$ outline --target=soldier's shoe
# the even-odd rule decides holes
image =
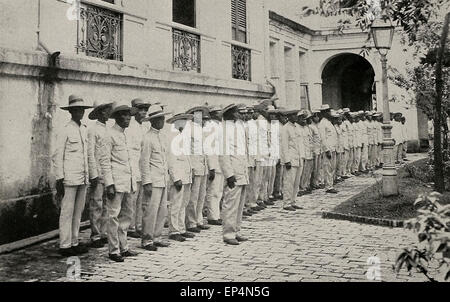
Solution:
[[[76,254],[73,248],[71,247],[69,248],[60,248],[58,251],[59,254],[64,257],[68,257],[75,256]]]
[[[242,236],[236,236],[236,240],[239,242],[243,242],[248,241],[248,239]]]
[[[87,253],[89,251],[88,247],[85,246],[80,244],[81,245],[73,246],[72,248],[75,254],[75,255],[79,255]]]
[[[270,195],[269,197],[269,201],[272,202],[276,200],[275,196],[274,195]]]
[[[268,206],[272,206],[276,204],[272,201],[270,199],[269,201],[265,201],[264,204]]]
[[[296,209],[290,206],[286,206],[288,207],[283,207],[284,210],[289,211],[296,211]]]
[[[123,258],[130,257],[135,257],[139,255],[139,253],[133,251],[127,250],[129,251],[122,252],[121,255]]]
[[[192,239],[190,238],[195,238],[195,235],[194,234],[189,232],[184,232],[186,233],[181,234],[182,237]]]
[[[179,242],[183,242],[187,240],[186,239],[183,235],[177,234],[171,234],[173,235],[169,235],[169,239],[174,240]]]
[[[325,185],[323,184],[322,184],[318,187],[321,189],[325,189]]]
[[[102,239],[97,239],[99,240],[95,240],[91,242],[90,247],[93,248],[97,249],[99,248],[103,248],[105,244],[103,243]]]
[[[308,188],[305,192],[305,196],[306,195],[312,194],[312,188]]]
[[[210,228],[211,227],[204,225],[199,225],[201,224],[197,225],[197,229],[198,228],[201,230],[209,230]]]
[[[350,176],[345,175],[341,177],[341,178],[345,180],[350,178]]]
[[[116,262],[124,262],[124,258],[120,255],[116,254],[109,254],[109,259],[110,259]]]
[[[246,217],[252,216],[253,215],[248,212],[249,211],[244,210],[242,215]]]
[[[291,207],[295,209],[299,209],[299,210],[304,208],[296,205],[291,205]]]
[[[403,158],[403,161],[409,161],[409,159],[405,158]]]
[[[263,210],[263,208],[258,205],[259,206],[252,207],[251,210],[257,212]]]
[[[144,249],[148,251],[157,251],[157,247],[153,244],[149,244],[147,245],[142,247],[142,249]]]
[[[249,213],[252,215],[259,213],[251,208],[248,208],[247,211]]]
[[[136,231],[130,231],[132,232],[127,232],[127,236],[133,238],[140,239],[142,237],[141,234],[140,234]]]
[[[195,227],[191,228],[187,228],[187,231],[194,233],[200,233],[201,231],[199,228]]]
[[[108,244],[108,238],[106,237],[102,238],[99,240],[104,244]]]
[[[239,245],[239,242],[235,239],[224,239],[224,243],[231,245]]]
[[[337,194],[338,192],[338,191],[334,189],[330,189],[326,191],[326,193],[331,194]]]
[[[282,194],[280,193],[276,193],[274,196],[276,200],[282,200]]]
[[[305,195],[305,191],[300,191],[297,193],[297,197],[301,197],[301,196]]]
[[[263,209],[265,209],[267,207],[264,203],[264,201],[257,201],[257,205]]]
[[[159,242],[154,242],[154,246],[163,248],[171,246],[170,245],[170,244],[166,242],[161,241]]]
[[[221,223],[217,220],[208,220],[208,224],[212,225],[216,225],[219,226],[223,224]]]

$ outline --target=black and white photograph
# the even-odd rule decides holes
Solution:
[[[35,282],[68,284],[90,282],[146,282],[154,284],[174,283],[174,290],[166,292],[175,297],[277,297],[276,283],[292,284],[323,283],[444,283],[450,281],[450,0],[0,0],[0,283]]]

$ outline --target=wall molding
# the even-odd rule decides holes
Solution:
[[[215,78],[206,75],[180,72],[151,69],[147,66],[138,66],[128,65],[122,62],[101,60],[80,55],[73,56],[60,56],[60,67],[57,72],[58,78],[64,81],[77,81],[110,85],[119,86],[129,86],[143,88],[177,91],[185,91],[201,93],[226,95],[247,97],[266,98],[272,96],[273,90],[271,86],[264,84]],[[42,72],[47,66],[47,54],[43,52],[20,52],[12,49],[0,48],[0,75],[37,78],[41,77]]]

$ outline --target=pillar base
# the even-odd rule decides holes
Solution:
[[[384,197],[394,196],[399,195],[398,175],[395,167],[384,167],[382,173],[382,193]]]

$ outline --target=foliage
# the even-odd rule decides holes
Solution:
[[[407,35],[408,40],[412,43],[417,40],[417,36],[420,28],[438,15],[441,10],[446,4],[446,0],[356,0],[354,6],[342,8],[342,0],[321,0],[319,5],[313,8],[307,6],[303,7],[302,15],[306,17],[312,15],[320,15],[325,17],[334,16],[339,16],[340,18],[337,23],[337,27],[341,32],[345,29],[351,28],[353,26],[359,27],[363,31],[368,31],[368,41],[370,38],[370,32],[368,30],[377,16],[381,16],[384,19],[388,19],[392,21],[393,25],[401,27]]]
[[[440,205],[439,200],[442,195],[436,191],[432,193],[420,195],[416,200],[414,206],[421,205],[418,210],[419,216],[406,222],[405,227],[413,230],[417,233],[419,244],[405,249],[400,253],[393,268],[397,274],[404,268],[411,273],[413,269],[420,273],[424,274],[430,281],[438,281],[436,277],[430,276],[429,265],[435,259],[439,264],[439,269],[445,266],[446,272],[443,280],[448,280],[450,276],[450,205]]]

